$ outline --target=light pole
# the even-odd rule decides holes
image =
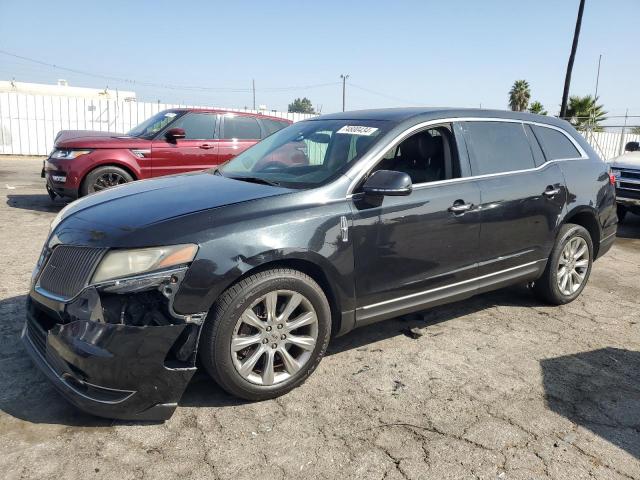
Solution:
[[[346,81],[349,77],[349,75],[340,74],[340,78],[342,79],[342,110],[344,113],[345,109],[345,103],[346,95],[345,97],[346,85]]]

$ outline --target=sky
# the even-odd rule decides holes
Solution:
[[[0,54],[0,80],[52,83],[63,77],[73,86],[134,90],[140,100],[228,107],[252,107],[251,81],[256,79],[256,105],[267,105],[268,109],[284,110],[294,98],[307,96],[323,114],[342,110],[341,74],[347,74],[346,110],[410,105],[508,108],[508,92],[515,79],[526,79],[531,86],[532,100],[539,100],[554,115],[559,109],[579,0],[532,0],[312,1],[116,1],[50,1],[0,0],[0,50],[82,72],[74,73]],[[640,0],[587,0],[570,94],[594,94],[599,54],[603,54],[598,93],[609,115],[640,114],[640,27]]]

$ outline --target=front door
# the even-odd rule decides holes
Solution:
[[[375,169],[403,171],[412,177],[413,191],[407,196],[368,199],[356,192],[352,200],[353,222],[353,244],[355,260],[357,308],[356,320],[360,325],[440,303],[444,298],[466,293],[477,273],[478,244],[480,232],[480,214],[477,206],[480,202],[480,191],[474,180],[468,178],[468,164],[464,150],[456,148],[456,142],[450,125],[441,125],[414,134],[389,151]]]
[[[519,122],[504,122],[479,121],[461,123],[469,150],[472,174],[479,177],[477,181],[481,191],[481,201],[480,208],[482,225],[480,239],[479,275],[488,275],[508,271],[515,275],[522,268],[543,267],[555,240],[555,234],[567,197],[563,175],[557,163],[545,163],[539,146],[534,138],[526,133],[525,126]]]
[[[219,158],[219,143],[215,134],[218,115],[214,113],[200,112],[190,112],[180,118],[170,125],[170,128],[181,128],[185,130],[185,138],[169,141],[162,134],[152,142],[152,168],[154,177],[168,175],[209,168],[220,163]]]

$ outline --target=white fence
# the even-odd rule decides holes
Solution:
[[[149,102],[135,102],[108,100],[95,100],[77,97],[48,96],[11,93],[0,93],[0,154],[21,155],[47,155],[52,150],[55,136],[60,130],[94,130],[124,133],[155,113],[165,109],[195,106]],[[585,132],[585,137],[600,156],[607,160],[622,154],[626,141],[640,141],[640,135],[624,134],[620,132]],[[310,117],[314,115],[280,112],[263,112],[266,114],[297,121]],[[260,113],[254,110],[228,109],[229,110]]]
[[[48,155],[53,147],[55,135],[61,130],[92,130],[124,133],[154,114],[164,109],[199,106],[143,102],[135,102],[108,100],[95,100],[78,97],[46,96],[10,93],[0,93],[0,154],[21,155]],[[314,115],[282,112],[262,112],[267,115],[290,119],[295,122]],[[224,108],[228,110],[261,113],[254,110]]]

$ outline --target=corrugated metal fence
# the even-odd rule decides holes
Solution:
[[[78,97],[46,96],[11,93],[0,93],[0,154],[21,155],[47,155],[52,150],[55,136],[60,130],[94,130],[124,133],[154,114],[165,109],[195,106],[149,102],[137,102],[106,100],[97,100]],[[640,135],[624,134],[620,132],[584,132],[585,136],[594,149],[605,159],[610,159],[621,154],[627,141],[640,141]],[[310,117],[314,115],[282,112],[263,112],[266,114],[297,121]],[[260,113],[254,110],[229,109],[228,110]]]
[[[147,102],[137,102],[106,100],[97,100],[78,97],[46,96],[11,93],[0,93],[0,154],[23,155],[48,155],[53,147],[55,135],[61,130],[92,130],[124,133],[154,114],[165,109],[198,106]],[[262,112],[268,115],[289,119],[295,122],[314,115],[282,112]],[[261,113],[254,110],[224,108],[228,110]]]

